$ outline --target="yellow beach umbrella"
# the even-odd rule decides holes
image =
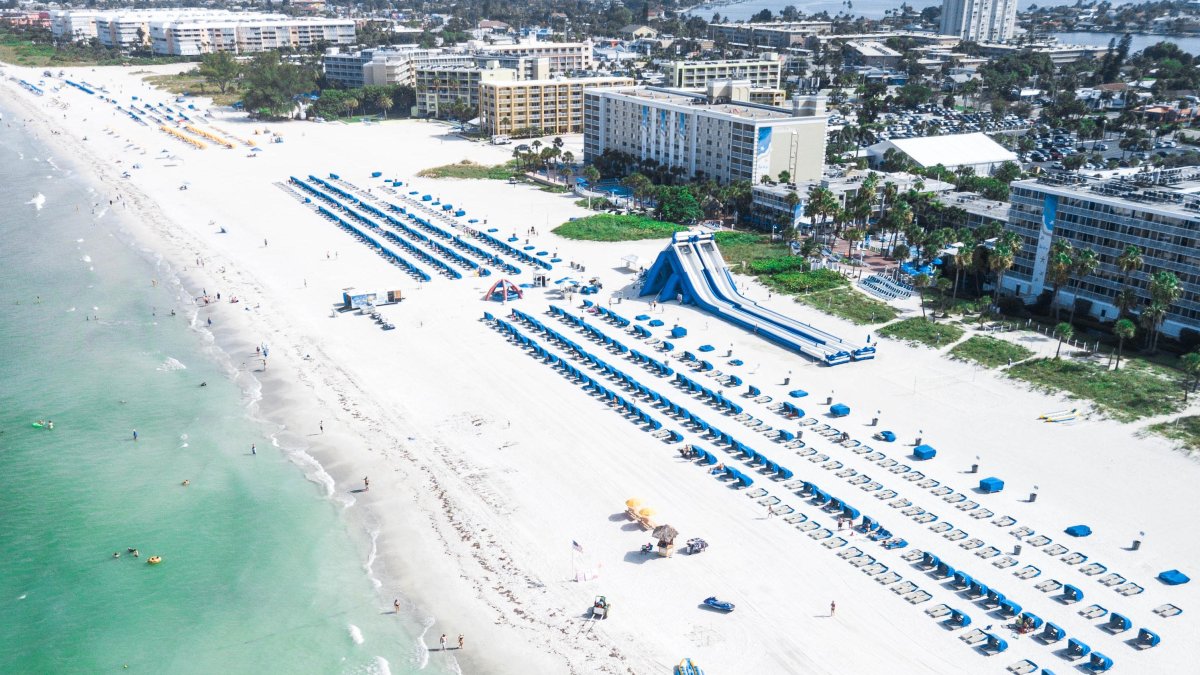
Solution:
[[[639,515],[643,517],[650,517],[656,514],[656,512],[653,508],[647,507],[638,511]]]
[[[635,509],[642,505],[642,501],[637,498],[629,498],[625,503],[626,507],[631,509]]]

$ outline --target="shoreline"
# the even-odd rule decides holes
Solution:
[[[57,146],[94,169],[104,190],[118,185],[135,213],[134,240],[177,270],[185,288],[205,288],[244,299],[199,308],[198,317],[213,316],[215,341],[235,365],[260,342],[272,348],[268,371],[247,373],[262,387],[258,410],[283,448],[302,447],[333,479],[333,496],[355,501],[343,510],[365,567],[371,557],[371,531],[379,531],[374,565],[380,610],[389,611],[394,591],[436,621],[426,628],[425,643],[464,632],[468,648],[461,653],[414,652],[412,667],[460,659],[462,672],[654,673],[689,655],[711,672],[853,672],[888,668],[905,672],[960,672],[983,663],[935,623],[790,526],[687,462],[479,322],[481,312],[507,309],[478,299],[494,279],[436,280],[417,286],[271,183],[333,169],[365,186],[367,173],[380,168],[407,181],[418,167],[469,158],[494,163],[501,151],[440,136],[437,126],[408,121],[364,127],[219,121],[226,128],[277,130],[289,139],[251,162],[236,151],[193,151],[102,111],[118,137],[100,137],[86,110],[63,121]],[[927,428],[940,456],[925,469],[964,492],[972,477],[958,476],[976,453],[985,453],[985,472],[1009,478],[1013,486],[987,504],[1059,539],[1063,518],[1085,518],[1098,528],[1086,548],[1145,583],[1156,565],[1182,564],[1192,550],[1171,533],[1189,525],[1194,501],[1187,489],[1198,468],[1157,439],[1135,440],[1128,426],[1103,420],[1055,430],[1031,421],[1037,413],[1063,406],[1059,397],[1024,391],[993,374],[888,341],[878,361],[828,368],[813,366],[696,310],[671,303],[649,310],[636,298],[614,308],[629,317],[643,310],[692,330],[680,349],[704,342],[735,350],[745,374],[779,399],[785,372],[812,394],[803,407],[817,409],[827,395],[853,404],[856,414],[836,424],[865,440],[873,410],[906,441]],[[413,179],[413,187],[450,199],[508,233],[581,212],[571,198],[493,182]],[[621,514],[623,502],[634,495],[651,503],[686,537],[703,536],[713,545],[704,555],[660,560],[637,552],[648,536]],[[633,282],[617,263],[628,252],[652,260],[663,242],[601,244],[553,239],[565,259],[583,261],[617,299]],[[404,290],[406,300],[384,310],[399,329],[385,334],[362,318],[328,316],[330,304],[347,288]],[[826,470],[740,428],[739,437],[842,495],[858,495]],[[1134,476],[1163,493],[1179,492],[1185,508],[1162,514],[1151,504],[1117,504],[1110,496]],[[1139,666],[1168,670],[1184,658],[1183,632],[1194,625],[1188,615],[1157,627],[1172,646],[1143,654]],[[166,146],[185,158],[174,169],[156,165],[123,181],[115,161],[154,162],[121,144],[129,136],[151,150]],[[1082,636],[1093,628],[996,571],[1030,609]],[[845,336],[862,330],[775,297],[739,276],[753,297]],[[1145,596],[1130,601],[1088,590],[1115,610],[1130,602],[1139,622],[1165,594],[1148,584]],[[947,602],[960,602],[890,553],[871,552]],[[594,595],[610,595],[617,609],[613,621],[589,622],[581,618]],[[696,603],[714,593],[739,602],[735,615],[697,614]],[[1133,557],[1118,551],[1139,527],[1153,527],[1154,546]],[[520,309],[538,315],[548,303],[581,310],[530,290]],[[964,520],[961,524],[998,544],[1009,543],[1006,531]],[[891,509],[859,494],[858,505],[909,528]],[[1032,477],[1044,487],[1036,507],[1016,499]],[[814,510],[763,476],[759,483],[811,515]],[[45,131],[60,122],[16,92]],[[911,535],[915,547],[949,546],[922,528]],[[671,387],[621,360],[621,367],[675,397]],[[900,491],[911,489],[880,468],[860,467]],[[959,523],[962,515],[926,494],[927,505]],[[1195,590],[1170,590],[1185,608],[1197,604]],[[960,565],[986,576],[991,568],[968,557]],[[81,109],[90,99],[69,90],[61,95]],[[1014,643],[1014,659],[1044,652]],[[596,580],[577,581],[580,567],[603,574]],[[825,616],[831,594],[838,600],[838,620]],[[785,424],[770,412],[754,410],[770,424]],[[370,493],[356,493],[365,474],[371,477]],[[829,649],[868,641],[874,649]],[[126,82],[120,69],[96,76]],[[880,447],[900,460],[903,447]],[[1116,651],[1095,633],[1096,648]]]
[[[402,610],[413,615],[413,620],[429,628],[437,622],[432,607],[435,603],[421,592],[417,569],[403,575],[387,572],[388,561],[402,558],[380,545],[379,506],[361,496],[348,498],[346,487],[359,481],[357,469],[330,470],[330,464],[338,465],[334,444],[349,443],[369,445],[380,440],[345,429],[313,442],[297,429],[319,409],[325,409],[311,382],[304,386],[309,374],[298,373],[303,362],[298,363],[296,346],[283,343],[284,349],[272,349],[272,368],[256,371],[239,369],[237,354],[249,354],[256,342],[251,336],[258,329],[240,313],[232,313],[237,320],[208,327],[203,324],[206,306],[194,302],[202,288],[223,284],[227,296],[252,287],[252,281],[236,280],[227,273],[208,273],[209,266],[199,267],[188,264],[191,254],[204,255],[204,247],[172,224],[153,199],[127,181],[120,191],[129,206],[117,215],[118,227],[129,239],[124,242],[175,279],[182,304],[196,330],[215,352],[209,356],[224,366],[244,396],[244,416],[253,421],[298,470],[301,478],[320,487],[360,549],[356,556],[363,565],[364,579],[373,585],[381,610],[391,610],[391,597],[402,598]],[[17,95],[9,98],[9,108],[19,108],[38,128],[38,139],[55,150],[56,158],[68,166],[100,196],[122,182],[116,171],[87,149],[73,154],[66,134],[55,135],[45,114],[3,80],[0,85]],[[465,672],[477,672],[482,664],[473,662],[470,655],[479,651],[454,656],[466,666]],[[472,643],[487,646],[489,641],[483,635],[473,636]],[[450,672],[464,672],[460,664],[450,664]],[[308,399],[301,410],[294,407],[298,400]],[[340,417],[329,410],[330,422]],[[429,661],[428,644],[422,661]],[[328,475],[331,485],[321,478]]]

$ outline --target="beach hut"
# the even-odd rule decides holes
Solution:
[[[1113,611],[1105,628],[1110,632],[1115,634],[1129,630],[1132,626],[1132,621],[1128,618]]]
[[[972,621],[970,617],[962,611],[955,609],[951,609],[950,617],[945,623],[951,626],[965,627],[970,625]]]
[[[992,633],[986,633],[987,640],[983,648],[985,651],[989,651],[995,653],[1000,653],[1006,650],[1008,647],[1006,640]]]
[[[925,460],[932,459],[936,454],[936,450],[932,447],[926,444],[922,444],[913,449],[913,453],[914,457],[919,460]]]
[[[1156,646],[1160,643],[1161,639],[1157,634],[1145,628],[1140,628],[1139,631],[1136,646],[1140,649],[1147,649]]]
[[[831,406],[830,409],[830,415],[837,417],[842,417],[847,416],[850,412],[850,408],[844,404],[839,403]]]
[[[1186,583],[1191,579],[1189,577],[1178,570],[1169,570],[1159,574],[1157,578],[1166,585],[1178,585]]]
[[[1069,535],[1075,537],[1084,537],[1089,536],[1092,532],[1091,528],[1085,525],[1077,525],[1066,528],[1065,532]]]
[[[1051,644],[1062,640],[1066,635],[1065,630],[1053,623],[1048,622],[1044,626],[1043,630],[1039,637],[1041,641],[1047,644]]]
[[[1000,478],[990,477],[981,480],[979,483],[979,488],[982,492],[990,494],[999,492],[1003,489],[1004,483]]]

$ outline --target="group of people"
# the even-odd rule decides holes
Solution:
[[[444,651],[447,649],[448,640],[447,635],[443,633],[439,639],[441,650]],[[458,649],[464,649],[465,639],[464,634],[458,634]]]

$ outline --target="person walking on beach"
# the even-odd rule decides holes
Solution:
[[[135,428],[132,433],[133,440],[136,442],[138,439],[138,433]]]
[[[319,429],[322,434],[323,432],[323,420],[319,422]]]
[[[463,634],[459,634],[458,639],[458,649],[460,650],[464,649],[464,643],[465,639]]]
[[[440,646],[442,651],[445,651],[448,640],[446,634],[442,634],[440,638]]]
[[[252,443],[251,449],[252,451],[252,455],[256,455],[256,445]]]
[[[364,476],[363,480],[364,486],[363,491],[369,491],[369,478]]]
[[[836,607],[836,603],[835,601],[831,601],[830,608],[830,615],[828,616],[832,617],[835,615]]]

